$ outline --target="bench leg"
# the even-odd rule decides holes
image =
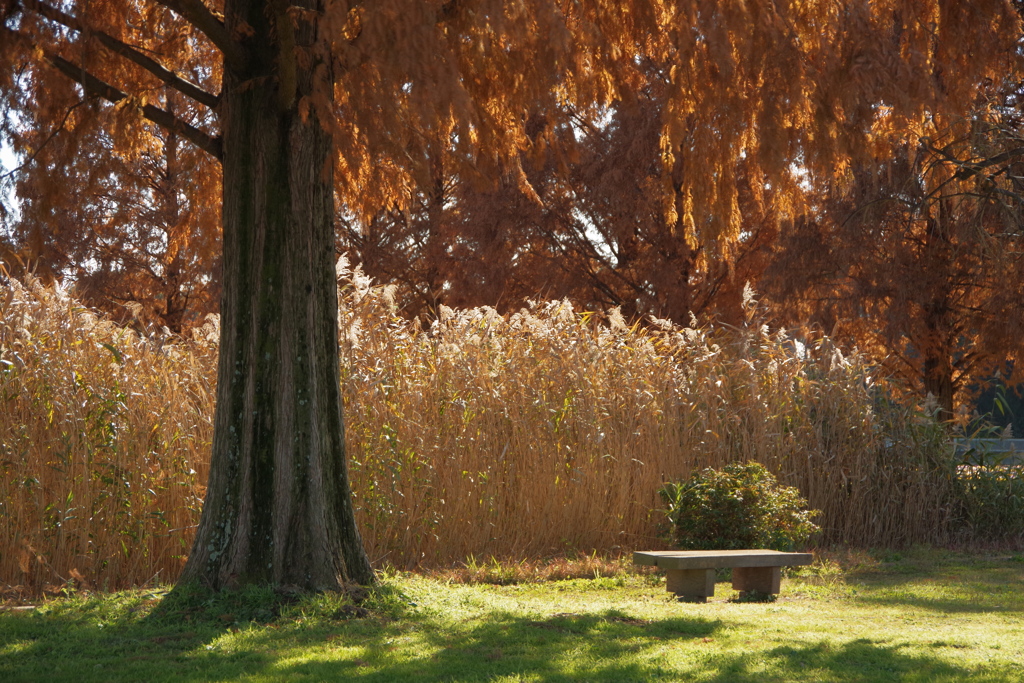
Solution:
[[[667,591],[675,594],[680,601],[691,602],[706,602],[707,598],[714,595],[715,581],[715,569],[691,569],[687,570],[669,569],[667,573],[666,584]]]
[[[781,575],[781,567],[739,567],[733,568],[733,574],[732,586],[742,594],[751,591],[768,594],[776,594],[780,593]]]

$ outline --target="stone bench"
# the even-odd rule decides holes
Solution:
[[[781,566],[810,565],[814,557],[809,553],[791,553],[768,550],[700,550],[696,551],[650,551],[634,552],[633,564],[654,566],[667,570],[666,586],[668,591],[675,594],[681,602],[706,602],[707,598],[714,595],[716,569],[721,568],[733,568],[732,587],[741,592],[741,597],[751,591],[767,594],[778,594],[780,590]]]

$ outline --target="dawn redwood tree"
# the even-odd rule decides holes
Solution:
[[[79,85],[83,94],[122,104],[123,111],[170,129],[220,161],[222,168],[223,281],[220,358],[211,472],[201,523],[182,578],[220,588],[260,580],[321,590],[374,581],[355,522],[347,479],[339,386],[333,216],[337,188],[353,215],[372,216],[381,206],[402,204],[421,169],[423,141],[447,132],[463,175],[528,183],[519,160],[536,153],[545,138],[526,134],[527,111],[575,111],[595,123],[606,108],[641,81],[644,58],[670,66],[661,141],[664,166],[703,170],[662,182],[667,215],[690,241],[707,236],[736,239],[743,228],[734,178],[740,157],[751,177],[764,177],[777,191],[796,186],[793,162],[821,172],[884,153],[888,142],[920,127],[935,111],[964,108],[978,83],[1003,71],[1017,55],[1018,18],[1007,1],[891,0],[887,2],[720,2],[716,0],[433,0],[228,0],[212,8],[200,0],[76,0],[55,5],[42,0],[0,0],[0,83],[6,91],[24,92],[30,107],[47,107],[44,87],[53,69]],[[215,121],[193,126],[159,105],[152,92],[167,87],[208,106]],[[191,49],[220,53],[206,68],[220,71],[220,93],[206,90],[176,70]],[[162,21],[177,21],[181,39],[158,51],[136,43],[133,32]],[[16,110],[5,116],[5,126],[23,125]],[[551,131],[569,123],[552,119]]]
[[[82,101],[70,80],[59,73],[52,74],[46,97],[52,101],[65,98],[70,115],[53,135],[46,127],[21,126],[11,147],[31,153],[31,161],[17,172],[18,212],[5,231],[14,244],[5,264],[15,277],[30,273],[47,284],[59,279],[72,284],[73,298],[122,322],[132,322],[153,331],[165,327],[177,335],[205,322],[205,315],[218,312],[220,229],[220,169],[217,161],[172,131],[166,131],[147,121],[142,121],[129,149],[115,147],[107,129],[116,124],[118,112],[97,102]],[[176,108],[179,118],[193,113]]]
[[[1018,103],[1019,87],[1009,96],[993,97],[968,115],[934,128],[930,136],[895,150],[892,159],[853,168],[843,182],[822,183],[816,207],[784,233],[763,285],[773,311],[790,322],[812,322],[865,350],[875,351],[890,372],[903,378],[922,399],[930,395],[940,420],[951,421],[962,396],[999,373],[1011,385],[1024,380],[1020,362],[1024,354],[1024,139]]]

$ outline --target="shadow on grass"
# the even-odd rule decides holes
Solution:
[[[720,652],[714,644],[702,645],[724,627],[716,622],[680,618],[653,622],[647,625],[615,624],[618,614],[609,614],[559,617],[533,621],[503,614],[454,636],[432,639],[435,650],[375,668],[372,653],[363,658],[280,663],[274,666],[274,674],[284,680],[352,680],[374,683],[397,681],[541,681],[553,683],[586,682],[620,683],[654,681],[702,680],[717,683],[780,683],[792,681],[824,681],[952,683],[964,681],[1001,682],[1008,680],[1006,672],[979,672],[952,664],[945,658],[903,652],[903,646],[862,640],[836,645],[827,642],[785,646],[750,653]],[[671,662],[659,653],[700,643],[700,647]]]
[[[730,629],[720,621],[691,615],[646,621],[618,610],[537,617],[502,611],[488,613],[487,619],[459,624],[396,606],[403,595],[384,591],[373,613],[349,604],[312,606],[307,617],[302,604],[284,602],[284,615],[273,614],[279,599],[270,600],[258,591],[226,596],[189,596],[154,607],[155,598],[115,601],[105,598],[54,606],[36,614],[0,615],[0,681],[168,681],[255,680],[460,681],[584,681],[611,682],[698,679],[721,682],[844,681],[1006,681],[952,665],[947,658],[907,652],[898,644],[858,640],[843,644],[815,643],[766,648],[725,649]]]
[[[916,574],[888,573],[868,574],[857,577],[860,585],[867,589],[853,598],[855,602],[871,605],[900,607],[905,606],[945,613],[982,613],[1024,610],[1024,566],[1007,562],[1003,565],[980,568],[973,566],[946,565],[932,570],[921,570]]]
[[[1006,671],[978,671],[957,666],[944,659],[905,652],[903,645],[880,643],[864,638],[841,644],[823,642],[801,646],[783,646],[750,655],[727,655],[716,659],[713,666],[704,667],[705,673],[714,669],[714,674],[700,677],[712,683],[781,683],[785,681],[834,681],[871,683],[892,681],[903,683],[956,683],[961,681],[1002,682],[1009,680]]]
[[[861,596],[853,599],[857,602],[866,605],[894,607],[909,607],[928,610],[944,614],[980,614],[998,612],[1008,612],[1021,613],[1024,603],[1019,594],[1014,595],[999,591],[1005,594],[1005,599],[1000,600],[995,593],[978,594],[978,600],[934,598],[910,594],[901,594],[870,596]],[[1018,586],[1017,591],[1022,590]]]
[[[378,615],[354,617],[350,611],[337,618],[318,616],[307,621],[294,614],[265,623],[236,624],[236,612],[209,617],[224,604],[180,604],[141,616],[143,608],[135,605],[111,611],[101,598],[66,606],[55,605],[36,614],[0,615],[0,680],[10,683],[16,681],[191,681],[236,680],[251,676],[261,680],[485,680],[522,674],[548,681],[594,680],[599,681],[650,680],[652,670],[631,658],[656,643],[680,643],[709,637],[722,627],[718,621],[681,617],[646,622],[613,609],[596,614],[562,614],[544,618],[530,618],[505,612],[493,612],[486,621],[456,626],[414,613],[395,619]]]
[[[523,679],[549,681],[645,681],[657,678],[660,671],[637,658],[655,643],[677,644],[709,637],[721,628],[720,622],[696,618],[678,618],[646,622],[612,610],[596,614],[564,614],[541,619],[532,619],[506,613],[495,613],[485,622],[460,630],[432,630],[428,622],[420,633],[424,641],[419,652],[408,652],[404,658],[383,660],[390,646],[386,637],[368,646],[354,659],[321,659],[274,667],[283,679],[308,677],[314,680],[355,680],[371,682],[400,681],[478,681]],[[675,672],[665,670],[664,675],[676,676]]]

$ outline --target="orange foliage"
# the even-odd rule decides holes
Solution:
[[[79,86],[54,67],[25,61],[30,55],[14,53],[18,71],[0,76],[9,80],[1,107],[10,115],[4,130],[23,161],[14,183],[20,217],[7,231],[14,245],[6,260],[12,271],[33,271],[45,280],[74,281],[79,298],[123,320],[137,317],[142,324],[156,324],[181,333],[215,309],[218,295],[220,169],[213,160],[174,131],[166,131],[143,117],[144,105],[156,105],[193,126],[211,126],[212,114],[190,97],[169,88],[142,67],[103,51],[96,38],[79,42],[54,40],[69,59],[83,53],[96,60],[95,71],[122,88],[134,84],[132,94],[111,107],[85,95]],[[214,52],[205,47],[165,10],[129,4],[124,14],[104,20],[98,7],[76,22],[44,5],[26,2],[26,9],[38,8],[42,15],[19,14],[22,32],[51,30],[57,23],[47,16],[105,31],[149,54],[162,55],[173,69],[212,90],[219,86]],[[82,38],[94,35],[83,29]]]
[[[855,166],[845,178],[822,184],[820,203],[783,233],[775,261],[764,282],[772,307],[791,322],[812,321],[881,356],[890,370],[908,380],[922,398],[930,394],[941,417],[950,420],[964,397],[998,372],[1011,383],[1024,380],[1024,250],[1022,200],[1024,196],[1024,149],[1016,86],[1010,95],[997,97],[976,108],[972,116],[935,124],[930,136],[900,147],[892,160]]]
[[[965,110],[979,84],[1011,69],[1020,19],[1006,0],[965,3],[896,0],[874,3],[665,1],[602,2],[388,1],[378,3],[332,2],[319,11],[292,7],[291,22],[318,25],[319,44],[295,49],[295,63],[312,64],[318,51],[332,56],[315,74],[321,85],[295,104],[302,117],[317,115],[334,134],[343,230],[372,273],[409,282],[414,310],[438,303],[519,302],[523,296],[547,293],[683,320],[689,312],[712,311],[735,317],[737,294],[762,266],[748,264],[775,235],[776,219],[803,211],[794,162],[825,181],[891,153],[893,141],[925,132],[935,112]],[[222,49],[253,34],[239,23],[232,44],[216,14],[199,17],[178,2],[100,0],[57,7],[37,0],[7,1],[2,18],[6,123],[3,128],[27,162],[18,175],[23,217],[8,233],[23,260],[45,275],[78,281],[85,300],[112,310],[137,300],[152,320],[178,330],[211,309],[215,300],[219,179],[212,161],[145,119],[148,104],[209,137],[207,151],[216,149]],[[85,94],[53,60],[78,65],[125,96],[112,111]],[[474,301],[452,301],[451,291],[476,292]]]

